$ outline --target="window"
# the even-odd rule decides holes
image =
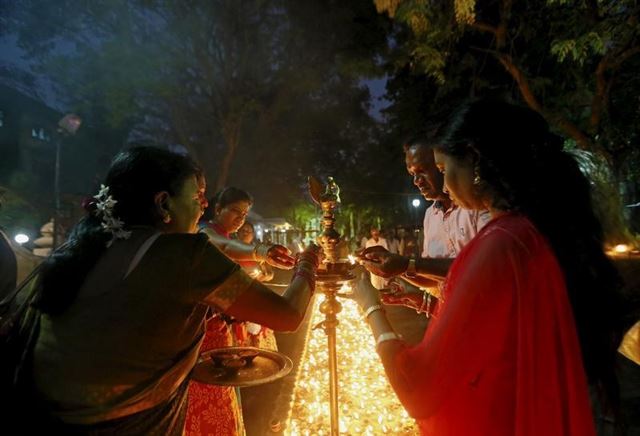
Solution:
[[[51,141],[50,140],[50,137],[45,131],[43,128],[34,128],[31,130],[31,134],[32,138],[33,138],[47,142]]]

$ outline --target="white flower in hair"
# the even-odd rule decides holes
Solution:
[[[97,200],[95,214],[100,217],[102,221],[101,225],[104,231],[111,233],[112,237],[110,241],[107,242],[107,247],[110,247],[115,239],[127,239],[131,236],[131,232],[124,230],[124,222],[113,215],[113,209],[117,201],[109,193],[109,187],[101,184],[99,193],[93,197]]]

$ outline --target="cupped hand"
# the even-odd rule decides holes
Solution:
[[[391,253],[383,247],[375,246],[366,249],[359,253],[358,258],[362,264],[368,271],[374,274],[385,278],[389,278],[397,276],[405,272],[408,266],[409,258]]]
[[[285,247],[281,245],[273,245],[268,249],[266,257],[266,263],[274,267],[281,269],[291,269],[295,264],[295,259],[291,255],[290,250]]]
[[[362,269],[359,273],[355,281],[353,289],[352,297],[358,304],[362,308],[366,308],[372,305],[379,304],[380,300],[379,293],[377,289],[372,286],[369,274],[366,270]]]
[[[423,291],[416,287],[400,279],[393,279],[389,284],[389,292],[381,292],[381,299],[385,304],[406,306],[417,310],[421,307],[423,298]]]

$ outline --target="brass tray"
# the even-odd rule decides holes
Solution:
[[[246,387],[255,386],[274,381],[286,376],[291,370],[293,365],[291,359],[285,355],[275,351],[253,347],[226,347],[211,350],[201,353],[197,363],[191,373],[192,380],[202,383],[223,386]]]

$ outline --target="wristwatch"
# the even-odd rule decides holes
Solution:
[[[408,266],[404,274],[406,276],[410,278],[412,278],[416,277],[417,273],[416,268],[416,261],[414,258],[410,258],[409,261]]]

